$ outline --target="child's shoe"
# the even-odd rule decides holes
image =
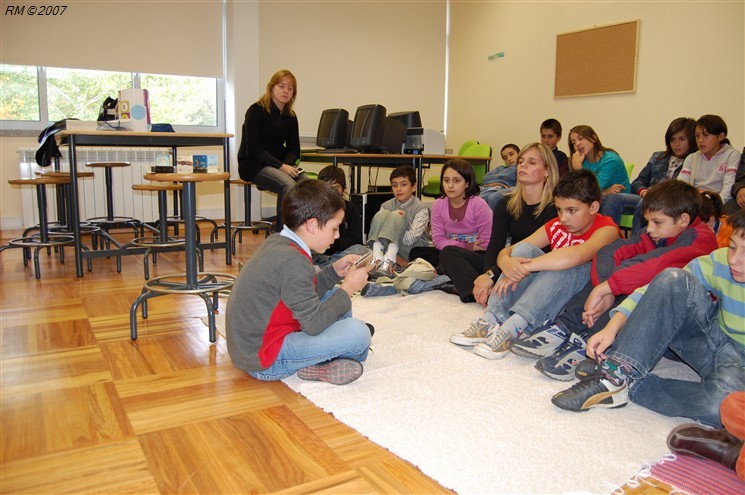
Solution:
[[[495,325],[486,341],[475,346],[473,352],[478,355],[485,358],[494,360],[504,358],[509,352],[510,343],[516,339],[515,335],[511,332],[503,330],[500,326]]]
[[[582,336],[572,333],[566,341],[549,356],[543,358],[538,361],[535,366],[540,372],[549,377],[557,380],[566,381],[572,381],[575,377],[575,367],[582,361],[586,359],[586,342]]]
[[[458,334],[451,335],[450,342],[458,345],[467,346],[473,346],[480,343],[486,342],[488,336],[492,328],[496,325],[482,318],[477,319],[472,321],[469,327],[464,331]]]
[[[565,331],[555,324],[541,327],[524,339],[517,340],[512,343],[509,350],[522,357],[537,359],[550,355],[568,339],[569,335]]]
[[[590,379],[601,375],[602,365],[597,363],[594,359],[588,358],[586,360],[580,361],[575,369],[575,377],[580,380]]]
[[[297,376],[304,380],[317,381],[321,381],[338,385],[342,385],[350,383],[359,378],[363,372],[363,367],[361,363],[355,360],[347,358],[337,358],[326,362],[302,368],[297,371]]]
[[[628,402],[628,389],[626,381],[619,385],[615,385],[609,380],[603,377],[597,377],[577,382],[571,387],[553,396],[552,403],[559,408],[576,412],[582,412],[596,407],[603,408],[616,408],[625,406]]]

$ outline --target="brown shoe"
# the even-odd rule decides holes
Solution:
[[[361,363],[355,360],[346,358],[337,358],[323,363],[303,368],[297,371],[297,376],[302,379],[313,381],[322,381],[338,385],[342,385],[350,383],[359,378],[363,372],[363,367]]]
[[[667,437],[667,444],[672,452],[714,461],[734,471],[742,446],[743,442],[724,429],[714,429],[695,424],[683,424],[674,428]]]

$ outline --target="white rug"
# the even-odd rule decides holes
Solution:
[[[572,384],[546,378],[533,368],[534,361],[511,355],[500,361],[488,361],[448,342],[449,335],[465,328],[470,320],[483,314],[477,304],[462,304],[455,296],[436,291],[413,296],[355,297],[353,307],[355,316],[375,325],[376,331],[363,376],[348,387],[301,380],[294,376],[284,380],[291,388],[376,443],[413,464],[442,485],[462,494],[501,493],[610,493],[645,466],[667,454],[666,437],[672,427],[683,421],[658,415],[634,404],[615,410],[592,410],[581,414],[560,410],[551,404],[550,396]],[[217,327],[223,332],[221,317]],[[666,368],[683,366],[670,363]]]

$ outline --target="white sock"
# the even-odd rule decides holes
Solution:
[[[373,245],[373,258],[377,260],[383,260],[383,246],[381,242],[377,241],[375,241]]]
[[[388,246],[387,250],[385,254],[385,258],[390,260],[395,262],[398,251],[398,247],[396,243],[395,242],[391,242]]]

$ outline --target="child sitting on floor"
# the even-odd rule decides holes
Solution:
[[[722,248],[693,260],[682,269],[670,268],[657,275],[649,285],[639,288],[614,310],[608,325],[588,340],[587,355],[602,364],[601,370],[552,397],[553,404],[562,409],[579,412],[595,407],[612,408],[625,406],[629,400],[666,416],[690,418],[712,426],[721,427],[720,404],[729,393],[745,389],[745,210],[728,218],[733,229],[728,248]],[[663,377],[652,372],[663,356],[669,349],[699,375],[701,379],[692,381]]]
[[[479,187],[476,183],[475,173],[470,162],[456,158],[447,161],[443,166],[441,172],[441,196],[433,203],[431,217],[431,231],[434,247],[413,247],[410,252],[410,259],[422,258],[438,268],[440,251],[447,246],[456,246],[473,251],[484,251],[488,245],[492,224],[492,211],[484,200],[478,196]]]
[[[409,252],[414,247],[431,245],[428,227],[430,215],[428,207],[424,204],[415,195],[417,188],[417,182],[415,169],[407,165],[396,167],[389,176],[394,197],[383,203],[372,219],[367,241],[368,247],[372,247],[374,260],[373,267],[376,272],[381,275],[392,276],[398,255],[406,262],[409,262]]]
[[[707,254],[717,248],[715,236],[707,224],[699,219],[702,198],[696,188],[679,181],[669,180],[653,186],[642,200],[644,215],[649,223],[646,233],[627,239],[619,239],[599,251],[593,259],[590,281],[571,300],[555,320],[540,328],[528,337],[512,343],[510,351],[524,357],[537,359],[536,368],[546,376],[560,380],[572,380],[575,376],[575,366],[585,358],[586,342],[589,336],[603,328],[609,319],[608,310],[618,305],[637,288],[648,283],[662,270],[669,267],[681,268],[696,257]]]
[[[227,348],[234,365],[259,380],[280,380],[297,372],[299,378],[345,384],[356,380],[363,372],[362,362],[366,360],[371,338],[372,328],[351,316],[351,296],[366,284],[368,273],[367,268],[355,268],[356,255],[346,256],[317,273],[311,260],[311,251],[324,252],[339,235],[338,229],[344,217],[344,203],[340,195],[324,182],[306,179],[288,191],[282,204],[283,230],[267,238],[242,269],[234,286],[226,307]]]
[[[548,222],[524,240],[501,251],[498,260],[504,271],[492,290],[484,316],[476,320],[464,332],[450,336],[453,344],[474,346],[474,354],[490,359],[500,359],[508,353],[509,342],[520,335],[530,333],[545,322],[554,318],[577,291],[589,281],[590,262],[599,249],[620,237],[620,231],[610,218],[599,214],[601,195],[599,186],[594,174],[587,170],[574,170],[567,173],[559,182],[554,191],[554,201],[558,217]],[[545,254],[541,249],[551,246],[551,251]]]
[[[490,208],[493,210],[499,201],[511,193],[516,185],[516,168],[517,160],[520,150],[518,146],[514,144],[508,144],[503,146],[500,153],[505,163],[503,166],[496,167],[485,174],[479,187],[481,198],[486,201]]]

